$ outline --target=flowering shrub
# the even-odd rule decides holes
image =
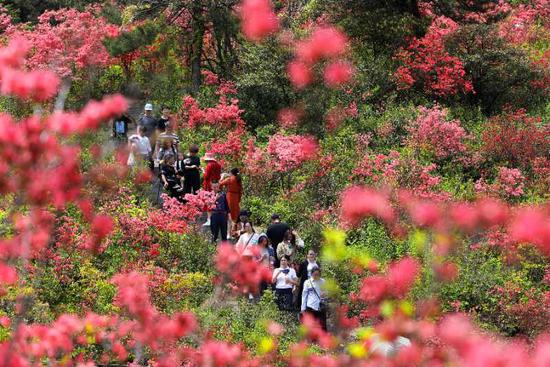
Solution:
[[[278,134],[271,137],[266,148],[262,149],[255,146],[251,139],[248,143],[248,151],[245,160],[245,166],[249,174],[254,175],[262,175],[266,170],[270,170],[274,172],[286,172],[294,170],[302,166],[304,163],[317,157],[318,145],[313,137],[294,135],[287,136]]]
[[[267,151],[274,160],[274,169],[277,171],[286,171],[298,168],[303,162],[315,158],[317,153],[317,142],[311,137],[276,135],[270,138],[267,148]]]
[[[22,26],[14,27],[7,32],[13,38],[22,37],[28,41],[32,50],[31,55],[26,62],[27,67],[34,69],[53,70],[59,77],[69,77],[74,75],[75,70],[90,66],[106,66],[112,61],[103,43],[105,39],[116,37],[119,33],[118,27],[107,23],[106,19],[95,14],[93,9],[81,12],[74,9],[63,9],[45,12],[38,18],[38,24],[31,30],[27,30]]]
[[[466,75],[462,61],[458,58],[449,54],[445,48],[445,39],[458,28],[457,24],[449,18],[439,17],[434,19],[425,36],[421,39],[413,38],[408,46],[399,50],[394,57],[403,64],[396,71],[394,76],[403,90],[416,86],[423,89],[425,93],[437,96],[447,96],[459,93],[468,93],[474,90]]]
[[[434,154],[435,158],[442,159],[459,156],[463,157],[467,149],[463,141],[468,137],[465,130],[461,126],[458,120],[447,121],[447,111],[437,106],[430,109],[422,107],[419,110],[419,115],[408,127],[409,136],[407,139],[407,144],[416,148],[424,149]]]
[[[538,0],[525,4],[519,4],[516,8],[512,10],[508,18],[499,25],[499,35],[512,43],[522,43],[534,41],[542,35],[548,35],[550,28],[550,22],[547,20],[550,15],[548,0]]]
[[[502,323],[512,330],[507,331],[513,335],[517,333],[523,335],[536,336],[545,331],[550,327],[549,323],[550,309],[550,300],[545,294],[538,292],[535,288],[525,289],[515,284],[506,284],[502,287],[498,287],[493,291],[498,299],[498,313],[501,319],[497,321]]]
[[[524,194],[524,188],[525,178],[519,169],[511,169],[504,167],[498,167],[498,176],[495,183],[487,185],[483,179],[478,180],[475,186],[477,191],[484,194],[499,196],[503,198],[511,198],[520,196]]]
[[[546,154],[547,140],[547,127],[539,126],[540,119],[535,117],[529,117],[524,110],[519,110],[515,112],[507,112],[502,115],[492,118],[483,134],[483,145],[482,150],[491,160],[507,164],[513,167],[526,168],[538,157],[542,157]]]
[[[420,197],[436,199],[448,199],[449,195],[437,189],[441,181],[441,177],[434,175],[433,172],[436,168],[436,164],[431,164],[427,166],[422,166],[416,159],[412,158],[402,157],[400,153],[396,151],[391,151],[388,155],[380,154],[372,155],[366,154],[353,171],[354,176],[371,184],[377,187],[398,189],[403,188],[409,189],[416,195]]]
[[[324,224],[345,227],[351,233],[367,219],[366,235],[388,241],[388,263],[371,259],[372,253],[341,229],[325,230],[320,256],[326,275],[346,280],[341,294],[331,294],[339,287],[327,278],[327,291],[344,306],[330,304],[330,332],[324,331],[311,315],[303,315],[300,337],[284,321],[286,317],[275,309],[269,290],[257,304],[235,300],[236,296],[256,294],[260,281],[269,282],[272,272],[254,257],[243,258],[229,243],[214,247],[195,226],[204,208],[211,208],[215,194],[200,191],[186,197],[186,204],[165,196],[161,208],[152,207],[143,194],[129,195],[128,169],[119,165],[121,155],[84,144],[90,140],[98,144],[101,124],[127,110],[127,103],[120,95],[89,103],[79,112],[49,111],[59,83],[56,75],[24,69],[26,45],[13,41],[0,51],[1,93],[28,99],[29,117],[1,116],[0,143],[0,296],[4,305],[0,317],[0,365],[23,366],[42,364],[86,366],[116,364],[163,366],[258,366],[262,365],[321,366],[387,365],[392,366],[545,366],[549,364],[548,313],[548,288],[544,263],[537,268],[541,276],[524,282],[526,288],[507,283],[494,290],[501,316],[497,321],[534,341],[529,345],[480,332],[463,314],[441,312],[435,292],[445,283],[461,278],[461,251],[470,251],[470,242],[497,244],[512,253],[521,246],[540,256],[550,256],[550,207],[546,204],[513,206],[488,196],[468,202],[450,200],[450,194],[436,190],[443,178],[433,174],[436,167],[407,154],[416,143],[439,159],[464,159],[466,133],[457,121],[447,122],[444,109],[424,110],[410,128],[411,139],[405,147],[379,146],[378,110],[369,116],[358,115],[358,101],[340,101],[341,90],[333,90],[325,102],[330,110],[357,119],[319,141],[308,135],[285,135],[268,127],[256,131],[258,141],[268,141],[262,147],[249,140],[244,181],[248,202],[258,207],[258,219],[279,208],[288,223],[299,226],[308,247],[317,247]],[[545,130],[534,120],[518,113],[518,117],[501,116],[491,120],[483,142],[490,161],[506,160],[494,185],[498,195],[520,199],[527,183],[546,172]],[[237,156],[246,132],[237,101],[228,97],[236,92],[233,84],[206,74],[209,85],[217,85],[215,107],[202,107],[195,97],[185,97],[183,114],[189,128],[179,131],[200,140],[208,133],[216,138],[203,144],[222,154]],[[348,80],[351,73],[338,67],[351,44],[338,29],[322,25],[294,47],[295,62],[305,67],[297,74],[304,88],[312,81],[319,65],[329,84],[336,86]],[[429,94],[443,96],[468,89],[458,62],[444,52],[444,38],[456,26],[448,19],[438,19],[423,40],[416,40],[423,56],[442,56],[435,65],[437,81],[428,77],[419,63],[412,70],[427,78]],[[270,3],[252,0],[242,5],[243,26],[251,39],[259,40],[275,30]],[[534,149],[512,155],[489,143],[490,134],[507,136]],[[389,355],[379,350],[379,340],[396,346],[403,336],[409,341]],[[349,185],[349,176],[355,168],[354,177],[370,185]],[[455,191],[466,199],[475,197],[460,186]],[[424,42],[431,37],[436,47],[429,50]],[[467,256],[482,258],[485,253],[467,252]],[[464,308],[456,298],[446,304]],[[529,135],[521,124],[537,128]],[[81,164],[80,154],[88,156],[88,165]],[[311,223],[308,213],[325,223]],[[471,167],[473,176],[486,174]],[[206,319],[216,309],[215,322]],[[284,182],[283,190],[278,190],[274,183]],[[459,177],[457,186],[470,184]],[[363,145],[350,154],[350,146]],[[256,190],[269,195],[254,196]],[[488,245],[486,251],[500,252]]]
[[[244,128],[244,122],[241,117],[243,111],[239,108],[237,99],[228,99],[228,96],[236,93],[234,86],[231,82],[221,82],[217,88],[216,93],[219,97],[218,104],[214,107],[209,107],[201,109],[197,100],[189,95],[184,97],[180,113],[181,119],[185,121],[188,128],[193,128],[200,125],[208,125],[221,128]]]

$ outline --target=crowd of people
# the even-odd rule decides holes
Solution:
[[[248,257],[273,269],[271,284],[265,282],[260,285],[260,292],[256,295],[250,295],[251,299],[255,299],[268,289],[272,289],[275,294],[277,304],[280,310],[291,312],[309,313],[319,321],[326,331],[326,294],[319,264],[314,251],[310,250],[302,262],[298,261],[301,251],[305,246],[304,242],[296,232],[276,214],[271,215],[271,222],[264,232],[257,232],[250,219],[251,213],[240,208],[243,191],[241,174],[238,168],[233,168],[227,173],[222,173],[222,167],[213,153],[208,152],[202,157],[203,165],[199,156],[199,147],[191,144],[186,155],[181,151],[179,138],[174,132],[174,126],[169,108],[162,107],[160,119],[153,117],[153,106],[148,102],[137,122],[136,133],[128,136],[130,124],[135,123],[129,115],[120,116],[112,121],[113,138],[120,144],[128,144],[129,154],[127,164],[132,167],[141,164],[147,165],[158,177],[167,194],[184,202],[186,194],[195,194],[201,189],[215,193],[215,202],[211,208],[205,208],[207,219],[203,226],[210,227],[213,243],[232,241],[237,251],[243,256]]]

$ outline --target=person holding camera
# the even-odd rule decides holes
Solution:
[[[276,302],[280,310],[288,311],[292,311],[293,307],[293,289],[298,283],[298,279],[295,270],[289,267],[290,258],[285,255],[280,260],[280,267],[275,269],[272,278],[272,283],[275,284],[275,290]]]
[[[311,271],[311,277],[305,282],[303,286],[301,308],[301,313],[309,313],[318,321],[324,331],[327,331],[326,322],[326,314],[327,310],[326,301],[323,288],[326,281],[321,276],[321,271],[319,267],[313,267]]]

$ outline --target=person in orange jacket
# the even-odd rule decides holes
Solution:
[[[229,206],[230,210],[230,214],[231,228],[236,224],[239,218],[240,208],[240,204],[242,196],[243,191],[242,186],[242,179],[238,168],[234,168],[230,171],[231,175],[230,176],[220,181],[220,187],[225,188],[227,193],[227,199]]]

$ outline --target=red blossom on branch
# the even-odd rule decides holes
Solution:
[[[457,57],[450,55],[445,48],[445,39],[458,28],[457,24],[449,18],[443,17],[438,17],[433,22],[425,36],[421,39],[413,38],[408,47],[400,49],[394,57],[403,64],[396,71],[394,75],[401,89],[407,89],[417,85],[427,93],[437,96],[449,96],[460,92],[468,93],[473,91],[472,83],[466,76],[463,62]]]

